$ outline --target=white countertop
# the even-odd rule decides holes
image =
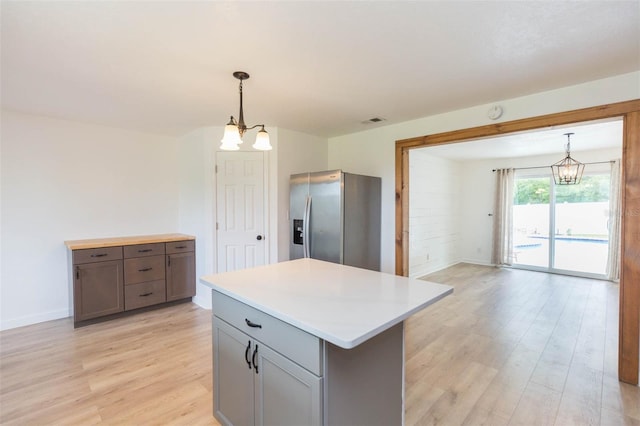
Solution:
[[[350,349],[398,323],[454,291],[450,286],[311,259],[299,259],[270,265],[201,277],[200,281],[209,287],[345,349]]]

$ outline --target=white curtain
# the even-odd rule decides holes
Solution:
[[[621,182],[620,159],[611,162],[610,186],[609,203],[609,241],[607,267],[607,279],[614,281],[619,279],[620,269],[621,220],[621,198],[620,194],[621,188]]]
[[[492,259],[492,263],[496,265],[511,265],[513,260],[513,196],[514,178],[515,170],[512,168],[508,169],[500,169],[496,170],[497,181],[494,211],[493,244]]]

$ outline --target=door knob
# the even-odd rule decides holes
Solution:
[[[260,235],[258,235],[257,238],[258,241],[262,240],[264,238]]]

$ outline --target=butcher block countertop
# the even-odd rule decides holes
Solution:
[[[71,250],[98,248],[129,245],[144,244],[163,242],[168,242],[190,240],[195,240],[195,237],[189,235],[177,233],[172,233],[168,234],[163,234],[136,236],[92,239],[76,240],[71,240],[65,241],[65,245]]]
[[[205,276],[200,279],[203,284],[213,289],[329,342],[345,349],[351,349],[408,318],[408,317],[452,293],[453,288],[446,285],[414,279],[311,259],[299,259],[254,268]]]

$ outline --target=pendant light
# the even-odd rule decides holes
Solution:
[[[566,152],[566,157],[553,165],[551,167],[555,184],[558,185],[564,185],[579,184],[581,180],[585,165],[582,163],[572,158],[570,154],[570,136],[575,133],[564,133],[567,137]]]
[[[272,149],[268,134],[264,128],[263,124],[247,127],[244,121],[243,106],[243,81],[250,77],[248,73],[241,71],[237,71],[232,74],[236,79],[240,80],[239,86],[240,104],[239,118],[237,122],[232,115],[230,120],[225,126],[224,134],[222,139],[220,149],[231,151],[239,150],[239,145],[243,142],[242,137],[246,131],[259,127],[261,127],[257,134],[255,143],[252,145],[253,149],[266,151]]]

